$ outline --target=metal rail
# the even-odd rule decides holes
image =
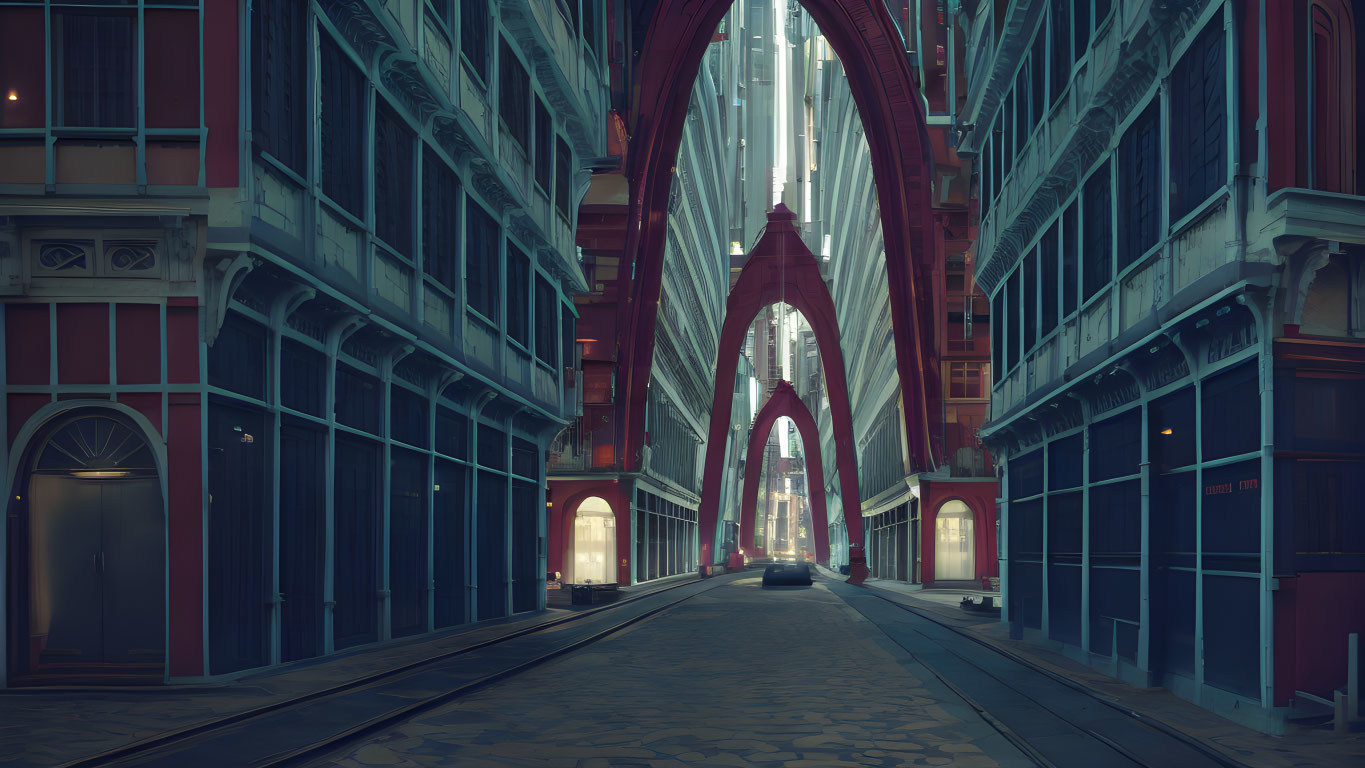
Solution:
[[[264,716],[325,698],[333,697],[425,667],[525,636],[541,632],[640,601],[679,588],[700,583],[694,580],[686,580],[636,596],[514,631],[510,633],[366,675],[329,687],[164,733],[61,764],[55,768],[94,768],[98,766],[131,764],[167,749],[177,749],[197,739]],[[590,641],[603,637],[628,625],[695,596],[690,595],[613,626],[590,637]],[[470,684],[480,688],[499,676],[493,675]],[[518,665],[510,673],[523,669],[527,665]],[[536,663],[556,654],[552,653],[540,659]],[[581,642],[570,647],[581,647]]]
[[[468,694],[599,641],[627,627],[667,610],[708,590],[701,591],[677,599],[615,624],[589,636],[513,666],[367,721],[342,732],[258,764],[255,768],[288,768],[300,766],[334,752],[363,737],[392,728],[422,713],[436,708]]]
[[[1247,764],[1240,762],[1178,730],[1100,695],[1093,689],[1048,669],[1006,649],[1001,648],[948,623],[941,621],[923,610],[891,599],[872,588],[864,587],[866,593],[905,611],[913,614],[1082,694],[1136,721],[1142,725],[1180,742],[1225,768],[1251,768]],[[1034,703],[1138,765],[1149,765],[1107,737],[1072,721],[1063,714],[1043,704],[1026,692],[1008,683],[977,664],[970,658],[916,630],[918,634],[979,671]],[[979,713],[985,712],[956,686],[946,680],[910,650],[902,646]],[[1051,768],[1052,764],[1030,747],[1024,750],[1038,765]],[[1017,746],[1021,738],[1013,730],[1001,734]],[[993,717],[982,717],[999,731]]]

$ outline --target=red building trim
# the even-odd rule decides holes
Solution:
[[[633,537],[630,501],[627,492],[616,479],[593,480],[549,480],[549,487],[552,500],[547,519],[547,566],[549,571],[566,573],[566,558],[571,555],[574,523],[578,508],[585,500],[594,496],[604,499],[612,510],[616,522],[617,570],[617,583],[624,585],[632,584],[631,571]]]
[[[922,485],[921,497],[923,505],[920,523],[921,527],[920,579],[926,587],[933,586],[937,539],[936,523],[938,514],[945,504],[955,500],[964,503],[973,513],[974,581],[999,575],[996,522],[998,518],[995,502],[996,484],[992,482],[971,482],[931,481]]]

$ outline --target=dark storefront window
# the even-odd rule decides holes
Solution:
[[[390,392],[390,436],[395,440],[420,448],[428,448],[428,403],[425,396],[394,383]]]
[[[477,517],[478,543],[477,557],[478,569],[477,593],[478,597],[478,619],[483,620],[507,615],[508,565],[508,533],[506,529],[508,509],[508,481],[505,475],[480,470],[478,474],[478,491],[475,512]]]
[[[433,594],[435,627],[440,628],[461,624],[466,621],[466,593],[468,558],[467,544],[468,504],[467,500],[469,471],[465,466],[439,458],[435,464],[435,481],[433,485],[433,534],[435,538],[433,569]]]
[[[234,312],[230,312],[208,353],[209,383],[214,386],[261,400],[265,399],[266,341],[266,331],[264,327]]]
[[[428,534],[426,492],[427,460],[425,455],[394,448],[390,464],[389,533],[389,580],[392,636],[403,637],[427,631],[427,574]]]
[[[213,398],[208,407],[208,462],[209,504],[207,530],[209,615],[208,620],[210,674],[221,674],[261,666],[269,662],[269,611],[272,535],[270,521],[269,487],[266,472],[267,445],[264,414],[257,410],[229,405],[229,401]]]
[[[325,516],[325,461],[326,432],[302,420],[291,420],[286,417],[280,433],[279,570],[280,592],[287,597],[281,605],[281,651],[283,662],[321,655],[324,651],[326,521]]]
[[[382,391],[378,380],[347,365],[338,362],[336,376],[335,407],[336,421],[347,426],[374,434],[379,434],[382,397]]]
[[[334,626],[335,646],[337,650],[378,640],[378,583],[382,549],[381,454],[379,445],[371,441],[339,436],[336,441],[336,456],[334,504],[335,556],[336,567],[334,571],[335,591]]]
[[[281,403],[286,407],[317,417],[325,417],[325,407],[327,360],[325,355],[300,342],[285,338],[281,347]]]
[[[1257,451],[1260,445],[1260,402],[1256,362],[1252,361],[1237,366],[1206,379],[1202,386],[1202,459],[1206,461],[1249,453]]]

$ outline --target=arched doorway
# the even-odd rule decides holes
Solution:
[[[974,544],[974,524],[972,510],[961,500],[950,500],[943,504],[936,515],[935,534],[934,577],[936,581],[973,580],[975,575]]]
[[[579,505],[574,522],[572,569],[570,576],[571,582],[577,584],[615,583],[616,524],[614,514],[606,499],[592,495]]]
[[[56,418],[37,436],[16,480],[9,518],[9,605],[12,639],[9,663],[11,678],[21,683],[77,678],[100,682],[159,682],[163,677],[166,646],[164,505],[154,457],[139,426],[110,410],[82,409]]]

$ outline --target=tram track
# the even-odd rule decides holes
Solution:
[[[278,768],[301,765],[337,750],[365,736],[398,725],[412,717],[594,643],[733,580],[721,577],[700,581],[686,581],[634,597],[536,625],[357,678],[333,686],[186,727],[61,764],[55,768],[94,768],[98,766],[203,766]],[[533,651],[527,659],[509,659],[512,644],[518,640],[534,641],[585,625],[576,624],[624,608],[624,618],[570,640]],[[466,656],[475,656],[484,651],[496,668],[487,674],[467,674],[468,670],[446,669]],[[435,685],[439,692],[414,696],[406,695]],[[459,683],[443,686],[435,683],[442,674]],[[254,747],[255,754],[245,755],[230,747]],[[347,699],[367,698],[369,706],[357,706]],[[686,590],[681,597],[666,599],[674,590]],[[384,702],[405,702],[384,707]]]
[[[1045,768],[1061,768],[1069,764],[1093,765],[1124,764],[1155,768],[1206,766],[1210,768],[1249,768],[1245,764],[1173,728],[1102,696],[1086,686],[1056,673],[1019,655],[998,647],[924,611],[889,598],[872,588],[863,588],[859,593],[879,600],[947,631],[1047,679],[1123,715],[1149,733],[1170,739],[1180,748],[1196,754],[1173,761],[1165,756],[1158,762],[1141,754],[1118,739],[1100,732],[1067,712],[1049,704],[1038,692],[1008,681],[974,657],[915,627],[911,629],[916,635],[971,669],[1051,715],[1091,740],[1096,747],[1119,759],[1119,763],[1097,761],[1094,755],[1087,755],[1080,761],[1055,762],[1056,750],[1043,750],[1027,737],[991,712],[989,706],[984,706],[939,666],[926,659],[924,650],[902,642],[892,633],[882,629],[889,639],[909,654],[970,707],[988,724],[1023,752],[1036,764]],[[1138,734],[1137,741],[1145,740]]]

